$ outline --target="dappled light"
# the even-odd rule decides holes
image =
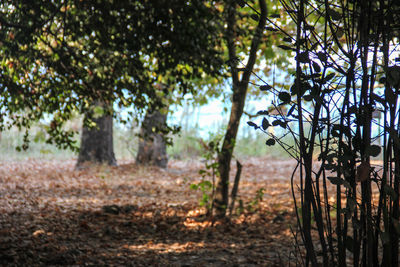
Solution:
[[[0,3],[0,265],[21,266],[282,266],[400,266],[400,30],[400,2],[396,0],[367,1],[271,0],[182,1],[176,0],[117,1],[111,0],[89,1],[8,1]]]
[[[295,227],[294,215],[289,193],[289,181],[284,178],[289,173],[282,172],[283,168],[276,168],[279,164],[283,166],[293,166],[293,161],[274,161],[268,158],[257,159],[253,158],[244,163],[243,186],[238,193],[245,206],[249,204],[259,188],[265,187],[263,198],[253,213],[246,210],[239,214],[231,216],[230,221],[220,221],[205,216],[205,209],[198,206],[199,193],[190,189],[190,184],[200,179],[198,172],[201,167],[199,163],[188,164],[181,161],[172,161],[166,170],[153,167],[139,167],[130,162],[123,162],[117,167],[100,166],[78,171],[74,170],[74,161],[48,161],[28,160],[21,162],[2,163],[0,169],[0,189],[1,229],[0,246],[3,251],[1,261],[11,264],[17,262],[24,265],[73,264],[90,264],[97,265],[120,264],[157,265],[172,264],[190,264],[202,266],[216,264],[249,264],[271,266],[283,264],[289,260],[288,255],[294,250],[293,239],[290,227]],[[265,168],[253,168],[260,161],[266,162]],[[267,174],[268,167],[277,169]]]

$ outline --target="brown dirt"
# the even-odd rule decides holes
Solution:
[[[232,216],[229,221],[214,221],[204,217],[205,210],[197,205],[202,192],[190,190],[190,184],[198,182],[202,179],[198,172],[204,166],[199,162],[172,161],[167,170],[141,167],[129,162],[123,162],[118,168],[101,166],[79,171],[74,170],[75,161],[47,161],[29,160],[22,162],[0,162],[0,265],[19,266],[57,266],[61,265],[120,266],[282,266],[295,265],[296,251],[291,228],[297,228],[290,190],[290,177],[294,167],[294,161],[253,158],[243,162],[242,178],[239,193],[245,207],[255,198],[257,190],[264,188],[263,201],[253,207],[256,211],[245,211],[239,215]]]

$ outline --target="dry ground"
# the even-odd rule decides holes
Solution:
[[[284,266],[295,265],[295,249],[291,226],[295,229],[295,221],[290,189],[290,178],[294,165],[293,161],[282,161],[265,158],[244,160],[241,184],[239,194],[245,205],[251,202],[260,188],[266,188],[257,212],[245,212],[238,216],[232,216],[230,221],[213,223],[204,219],[204,210],[197,205],[201,193],[190,189],[190,184],[201,181],[198,172],[204,166],[199,162],[189,162],[171,161],[167,170],[140,167],[130,162],[123,162],[117,167],[110,168],[102,166],[80,171],[74,170],[74,161],[47,161],[29,160],[22,162],[0,162],[0,265],[9,266],[161,266]]]

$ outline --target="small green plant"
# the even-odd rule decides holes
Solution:
[[[234,210],[236,211],[236,215],[239,215],[246,211],[250,213],[254,213],[259,211],[260,209],[260,203],[262,202],[264,194],[265,188],[262,187],[256,191],[256,193],[253,199],[246,205],[245,204],[243,200],[241,199],[238,200],[238,207]]]
[[[252,213],[254,213],[260,210],[260,203],[262,202],[264,194],[265,188],[262,187],[256,191],[256,193],[253,199],[245,206],[245,205],[242,199],[239,199],[239,205],[236,209],[236,214],[239,215],[243,213],[245,211]]]
[[[242,199],[239,199],[239,205],[236,209],[236,214],[238,215],[242,214],[245,210],[244,203]]]
[[[256,195],[254,197],[247,206],[247,210],[250,212],[255,212],[259,210],[260,208],[260,203],[262,202],[264,194],[265,188],[262,187],[256,191]]]
[[[212,199],[211,193],[213,190],[213,185],[210,181],[204,180],[196,184],[195,183],[190,185],[190,189],[195,190],[199,190],[202,192],[202,196],[200,200],[199,201],[199,205],[203,207],[206,207],[207,211],[210,209],[211,209],[211,197]]]
[[[215,191],[215,178],[218,173],[218,155],[221,137],[216,135],[207,145],[203,140],[201,143],[205,150],[203,157],[205,161],[205,168],[198,171],[202,178],[201,182],[189,185],[192,190],[199,190],[202,192],[202,196],[199,201],[199,205],[205,207],[207,210],[207,215],[209,215],[213,208],[213,203]],[[211,182],[209,179],[211,176]]]

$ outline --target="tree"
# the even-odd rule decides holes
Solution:
[[[110,165],[116,165],[117,163],[114,152],[113,143],[113,123],[112,112],[106,110],[107,106],[106,104],[95,103],[93,110],[94,115],[86,115],[84,120],[89,120],[94,125],[88,126],[89,122],[85,121],[81,136],[81,143],[78,160],[76,164],[77,168],[81,168],[90,163],[104,163]]]
[[[2,97],[6,98],[4,113],[11,114],[24,110],[14,121],[22,126],[28,126],[30,121],[40,119],[47,113],[52,114],[52,122],[49,128],[50,137],[49,142],[54,142],[61,146],[74,147],[71,133],[63,131],[62,124],[77,110],[84,114],[92,108],[92,104],[99,101],[121,106],[132,106],[139,111],[163,105],[156,96],[156,92],[153,87],[159,77],[167,77],[168,83],[176,85],[176,89],[183,93],[192,90],[191,79],[200,78],[203,72],[216,76],[220,71],[221,65],[220,52],[215,48],[219,45],[216,34],[220,25],[214,21],[215,13],[213,6],[201,1],[188,3],[180,1],[140,1],[126,2],[105,0],[100,2],[76,1],[67,1],[57,5],[52,2],[34,3],[23,1],[11,1],[3,2],[0,7],[1,35],[4,44],[1,48],[4,56],[2,64],[1,83],[4,87]],[[171,92],[165,89],[166,96]]]
[[[161,112],[160,110],[156,110],[152,112],[148,111],[142,123],[139,138],[139,147],[136,159],[137,164],[148,165],[154,165],[163,168],[167,168],[168,159],[166,149],[165,131],[167,123],[167,116],[166,112]]]
[[[146,8],[151,12],[155,13],[154,17],[158,19],[157,23],[161,25],[166,25],[171,28],[166,30],[175,31],[170,34],[179,35],[181,39],[185,36],[196,35],[191,38],[193,46],[187,45],[179,50],[173,56],[179,59],[183,63],[176,66],[169,67],[172,73],[177,70],[190,75],[190,77],[180,76],[177,82],[182,83],[186,86],[197,78],[201,76],[209,74],[209,67],[203,65],[205,64],[187,51],[198,53],[199,58],[203,57],[205,52],[209,53],[208,48],[205,49],[198,44],[208,45],[212,43],[195,41],[200,31],[205,31],[199,28],[209,29],[206,23],[203,27],[196,26],[196,32],[191,29],[195,24],[181,28],[177,24],[181,25],[183,21],[188,19],[199,24],[204,25],[204,16],[198,17],[204,10],[198,9],[194,14],[193,9],[196,5],[192,6],[184,3],[178,3],[174,8],[169,2],[167,6],[162,6],[167,2],[155,3],[148,2]],[[152,133],[154,127],[158,130],[162,129],[165,133],[169,128],[164,125],[167,117],[155,110],[153,114],[148,113],[142,123],[142,127],[137,158],[137,163],[142,164],[154,164],[159,166],[166,167],[167,162],[166,147],[166,143],[162,134],[156,132]],[[144,60],[154,62],[156,66],[149,66],[152,70],[154,67],[153,75],[157,75],[157,81],[161,81],[169,82],[173,81],[167,72],[165,75],[157,70],[157,62],[164,61],[152,55],[148,59],[144,58]],[[166,7],[170,9],[177,9],[168,16],[162,18],[158,12],[162,12]],[[82,149],[89,146],[83,144],[80,154],[80,158],[89,154],[85,151],[82,152]],[[157,98],[157,103],[165,103],[162,99],[167,96]],[[157,91],[167,91],[174,86],[170,86],[170,88],[157,89]],[[169,42],[169,40],[161,39],[157,44]],[[201,67],[199,74],[190,73]],[[149,38],[156,41],[157,36],[153,37],[150,33],[145,33],[151,36]],[[151,25],[154,21],[149,21],[143,20],[143,22]],[[99,153],[107,150],[97,147]],[[105,140],[112,140],[112,138],[103,136]],[[154,121],[155,125],[149,120],[154,120],[156,116],[159,118]],[[152,83],[154,87],[159,87],[159,84]],[[211,60],[208,64],[215,64],[215,61]],[[82,141],[89,140],[91,138],[82,138]],[[215,14],[213,18],[208,15],[209,18],[218,19]],[[85,133],[96,133],[91,131]],[[154,7],[158,11],[153,11]],[[209,35],[209,31],[204,33]],[[103,131],[105,134],[109,131]],[[91,161],[96,158],[90,158]],[[160,120],[165,122],[157,122]],[[180,13],[187,11],[186,13]],[[171,45],[175,43],[171,42]]]
[[[265,29],[267,14],[267,6],[265,0],[258,1],[260,8],[260,17],[257,16],[258,23],[253,35],[247,63],[244,68],[239,70],[243,72],[240,78],[238,64],[237,45],[236,41],[238,37],[237,26],[238,21],[237,14],[237,1],[227,1],[225,4],[225,11],[227,27],[226,33],[224,37],[228,48],[230,71],[232,83],[232,103],[230,117],[222,145],[222,147],[218,155],[218,161],[219,165],[218,169],[219,173],[216,186],[215,205],[216,216],[223,217],[225,215],[229,200],[229,181],[230,165],[234,148],[240,120],[243,113],[248,86],[253,69],[257,58],[257,54]]]
[[[166,168],[168,163],[167,148],[167,135],[171,130],[167,123],[167,119],[169,108],[169,104],[166,104],[162,109],[148,109],[142,122],[139,137],[138,151],[136,157],[136,163],[140,165],[154,165],[162,168]],[[168,85],[162,84],[156,84],[155,88],[161,91],[166,89]],[[159,97],[165,104],[170,98],[160,95]]]

